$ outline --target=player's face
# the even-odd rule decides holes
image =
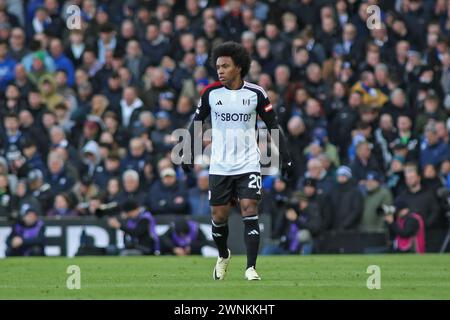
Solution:
[[[240,77],[240,74],[241,68],[236,66],[233,61],[231,57],[222,56],[224,57],[219,57],[216,62],[216,68],[218,76],[219,81],[225,86],[231,83],[236,80],[236,78]]]

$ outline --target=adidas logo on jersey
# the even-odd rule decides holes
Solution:
[[[253,230],[249,232],[248,235],[259,235],[259,232],[257,230]]]
[[[217,107],[219,105],[222,106],[224,105],[222,103],[220,99],[216,104]]]

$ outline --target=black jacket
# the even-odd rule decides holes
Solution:
[[[332,230],[352,230],[357,228],[361,218],[364,206],[364,199],[358,187],[351,181],[347,182],[348,183],[335,185],[330,195],[330,205],[334,211],[331,227]]]
[[[422,187],[418,192],[414,193],[409,190],[407,190],[399,196],[409,204],[409,208],[411,212],[415,212],[422,216],[424,221],[426,229],[433,228],[445,227],[445,225],[442,225],[442,218],[440,214],[440,207],[438,201],[431,190],[427,190]]]

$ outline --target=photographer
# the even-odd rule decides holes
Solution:
[[[188,220],[183,217],[178,217],[165,234],[161,236],[161,247],[162,253],[179,256],[192,255],[198,255],[202,254],[202,248],[208,244],[206,237],[200,228],[198,223],[191,220]]]
[[[39,219],[37,210],[29,206],[22,206],[22,218],[12,227],[12,231],[6,241],[7,248],[6,251],[6,256],[44,256],[45,236],[45,226],[43,221]]]
[[[407,202],[401,199],[396,199],[394,203],[394,207],[384,206],[385,215],[385,219],[391,238],[394,239],[392,248],[394,252],[405,253],[409,253],[413,252],[422,254],[425,253],[425,226],[422,217],[418,214],[410,212]]]
[[[316,203],[310,202],[306,194],[302,192],[294,194],[294,198],[289,207],[277,222],[276,233],[280,240],[279,244],[276,246],[268,246],[263,249],[263,254],[311,254],[313,249],[314,237],[318,235],[322,228],[322,222],[320,210]]]
[[[108,225],[114,229],[121,230],[125,233],[124,237],[125,249],[121,251],[121,255],[150,255],[154,254],[156,255],[160,253],[160,244],[158,236],[156,233],[156,223],[151,213],[140,208],[137,202],[133,200],[128,200],[123,204],[122,208],[126,215],[126,221],[122,224],[117,218],[113,217],[108,219]]]

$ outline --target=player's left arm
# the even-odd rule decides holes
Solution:
[[[281,159],[282,171],[290,171],[293,167],[291,156],[288,149],[287,144],[287,140],[283,130],[280,125],[278,119],[277,115],[266,93],[262,93],[258,95],[258,99],[257,112],[260,117],[265,123],[269,133],[273,130],[278,130],[279,134],[279,141],[274,141],[278,148]],[[292,172],[286,172],[289,174]]]

